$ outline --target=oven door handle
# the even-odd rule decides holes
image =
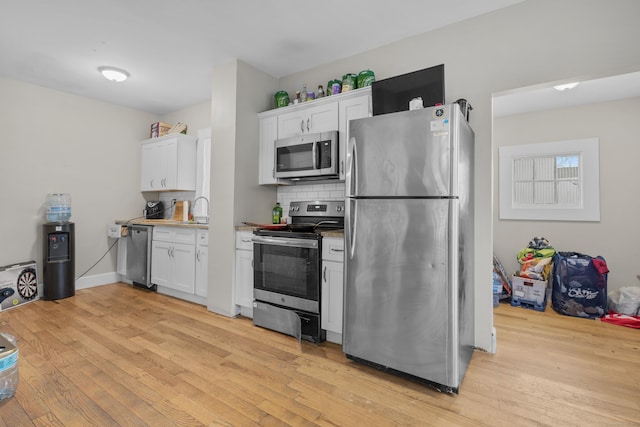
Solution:
[[[317,240],[308,239],[282,238],[273,238],[262,236],[254,236],[252,239],[253,242],[257,244],[269,245],[289,247],[310,248],[317,248],[318,244]]]

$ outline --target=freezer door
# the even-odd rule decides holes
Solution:
[[[457,196],[457,165],[458,161],[457,138],[457,126],[460,121],[459,106],[453,105],[382,115],[350,121],[350,137],[347,147],[347,162],[346,189],[347,197],[444,197]]]
[[[458,201],[454,199],[420,199],[394,200],[350,199],[347,208],[348,221],[345,228],[346,263],[343,344],[343,351],[348,355],[440,384],[456,388],[459,382],[458,325],[457,244],[449,245],[450,241],[457,242],[456,214]]]

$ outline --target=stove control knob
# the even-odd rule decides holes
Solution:
[[[337,206],[336,208],[337,212],[341,212],[343,208],[341,207],[343,206]]]

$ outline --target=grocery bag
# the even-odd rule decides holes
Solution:
[[[571,316],[589,318],[599,318],[607,313],[607,276],[609,271],[605,259],[600,256],[595,257],[575,252],[558,252],[554,255],[553,276],[552,307],[559,313]]]

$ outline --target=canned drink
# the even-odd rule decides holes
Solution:
[[[375,82],[375,75],[373,71],[367,69],[367,70],[362,71],[358,74],[357,81],[357,88],[361,88],[369,86],[374,82]]]
[[[289,104],[289,96],[287,92],[285,91],[277,91],[275,95],[275,107],[278,108],[286,106]]]
[[[341,92],[343,93],[352,90],[356,88],[356,84],[357,78],[356,74],[348,73],[343,76],[342,83],[342,88]]]
[[[336,79],[329,81],[327,85],[327,95],[333,95],[341,93],[341,88],[342,86],[340,81]]]

